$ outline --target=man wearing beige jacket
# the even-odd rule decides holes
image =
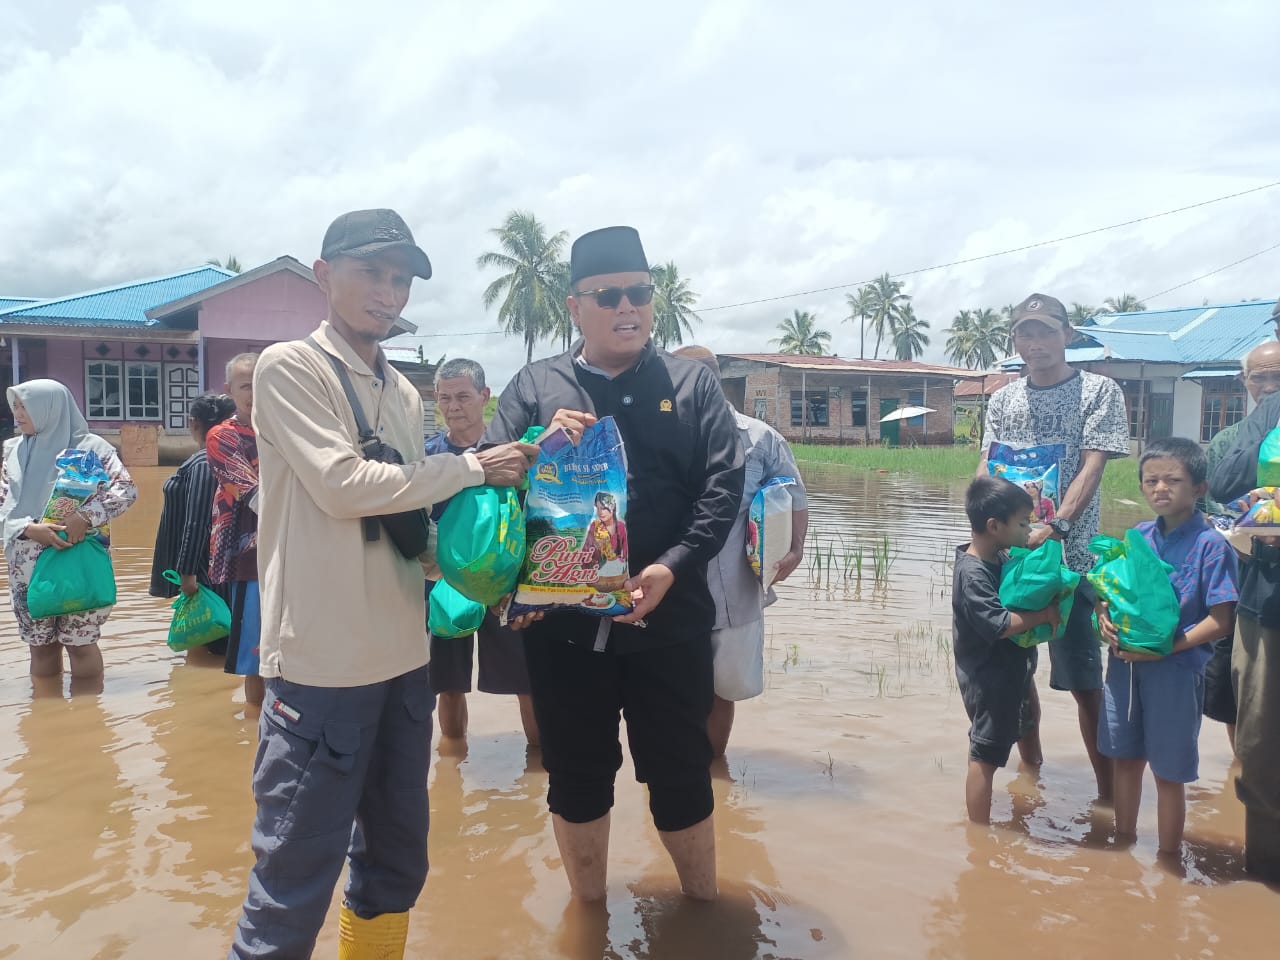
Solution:
[[[313,272],[328,301],[328,317],[309,339],[269,346],[255,369],[253,418],[260,456],[259,555],[262,618],[261,667],[266,686],[253,779],[257,811],[251,841],[257,858],[230,957],[309,958],[346,858],[351,867],[339,924],[340,958],[402,957],[411,908],[425,883],[432,700],[426,676],[428,654],[420,557],[407,557],[385,521],[366,520],[428,507],[470,486],[518,484],[537,455],[536,447],[510,443],[475,454],[423,456],[423,404],[415,388],[388,364],[379,345],[406,306],[413,277],[430,278],[432,267],[402,219],[390,209],[346,213],[331,224]],[[366,459],[370,438],[409,462]]]

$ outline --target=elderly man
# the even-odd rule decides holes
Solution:
[[[1268,882],[1280,882],[1280,766],[1274,761],[1280,729],[1280,547],[1274,538],[1254,538],[1249,562],[1244,565],[1237,614],[1237,629],[1232,656],[1232,680],[1237,706],[1235,748],[1241,766],[1235,789],[1246,810],[1245,869]],[[1280,391],[1269,394],[1240,424],[1233,443],[1210,474],[1210,495],[1221,504],[1250,494],[1257,487],[1259,454],[1263,439],[1280,424]],[[1248,369],[1260,385],[1274,376],[1275,368],[1265,367],[1250,353]]]
[[[487,613],[477,634],[452,638],[431,637],[430,684],[437,698],[437,715],[442,738],[465,739],[468,725],[467,693],[471,690],[474,652],[479,641],[479,673],[476,685],[481,692],[517,696],[522,726],[530,747],[539,744],[521,634],[501,625],[493,613]],[[446,428],[426,441],[427,456],[445,453],[459,455],[475,449],[485,430],[484,412],[491,395],[482,366],[470,359],[456,358],[442,363],[435,375],[436,402]],[[448,504],[448,500],[434,506],[431,518],[438,522]],[[428,604],[433,580],[426,581]]]
[[[735,716],[735,702],[759,696],[763,691],[764,608],[778,599],[772,589],[764,590],[750,566],[745,548],[749,510],[757,492],[766,482],[783,476],[795,479],[792,495],[792,536],[788,551],[778,563],[775,582],[787,578],[801,562],[808,521],[807,496],[794,456],[782,435],[767,423],[733,411],[745,455],[745,484],[737,519],[723,549],[708,569],[708,582],[716,608],[716,625],[711,637],[714,656],[714,699],[708,727],[714,757],[724,756]],[[720,383],[720,369],[715,354],[704,346],[688,345],[673,351],[674,355],[696,360],[710,368]]]
[[[1120,386],[1107,377],[1070,368],[1065,353],[1073,333],[1065,308],[1057,298],[1033,293],[1014,309],[1012,329],[1013,345],[1025,363],[1026,376],[996,391],[988,410],[978,475],[987,475],[986,457],[993,441],[1018,447],[1041,447],[1044,454],[1056,456],[1062,497],[1053,520],[1033,530],[1028,545],[1033,549],[1051,537],[1062,541],[1066,565],[1085,574],[1096,562],[1087,545],[1097,531],[1100,518],[1100,485],[1107,461],[1129,453],[1128,421]],[[1111,761],[1099,752],[1097,742],[1103,696],[1102,655],[1090,621],[1093,606],[1091,590],[1083,580],[1063,636],[1049,642],[1051,688],[1071,692],[1076,701],[1081,736],[1095,773],[1099,800],[1110,802],[1113,790]],[[1018,745],[1023,762],[1038,764],[1042,759],[1038,728],[1039,702],[1033,685],[1028,707],[1031,728]]]
[[[657,351],[651,340],[653,283],[638,233],[630,227],[610,227],[580,236],[571,249],[569,310],[582,338],[565,354],[525,366],[504,392],[485,439],[502,442],[521,436],[531,424],[565,429],[573,439],[603,416],[615,417],[627,452],[629,588],[636,603],[631,613],[611,621],[577,613],[555,613],[528,626],[525,646],[556,837],[573,896],[588,902],[605,898],[610,814],[621,756],[618,716],[624,711],[637,780],[648,785],[650,811],[687,896],[704,900],[717,896],[708,721],[713,689],[711,634],[716,614],[706,581],[706,568],[723,546],[736,517],[743,487],[743,451],[731,411],[714,376],[701,364]]]
[[[260,605],[257,558],[257,515],[252,506],[259,484],[257,443],[252,422],[254,369],[259,355],[245,352],[227,362],[225,388],[236,404],[236,415],[210,429],[206,436],[207,463],[216,485],[212,509],[209,578],[214,584],[225,584],[229,588],[232,623],[225,656],[225,672],[243,677],[246,705],[259,708],[263,701],[263,681],[259,673]]]
[[[1204,715],[1226,725],[1229,740],[1234,750],[1237,709],[1231,674],[1231,665],[1234,637],[1229,635],[1214,643],[1213,657],[1206,667]],[[1280,342],[1270,341],[1252,349],[1241,361],[1241,378],[1253,402],[1259,405],[1267,396],[1280,391]],[[1208,471],[1211,477],[1219,462],[1234,444],[1241,426],[1239,422],[1223,428],[1211,440],[1207,448]],[[1204,507],[1209,513],[1223,515],[1229,514],[1227,506],[1206,495]]]
[[[254,375],[254,420],[260,453],[259,546],[262,605],[261,675],[267,679],[252,784],[258,807],[251,840],[257,859],[231,953],[232,958],[309,958],[346,858],[351,866],[339,923],[339,957],[403,958],[409,911],[425,883],[431,714],[421,559],[390,515],[423,509],[474,484],[516,485],[536,458],[536,448],[518,443],[463,456],[423,456],[423,404],[415,388],[387,363],[380,346],[407,303],[413,277],[430,278],[430,263],[400,216],[386,209],[345,213],[329,227],[313,271],[328,304],[327,318],[307,340],[278,344],[265,350]]]

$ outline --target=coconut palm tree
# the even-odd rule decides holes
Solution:
[[[215,266],[233,273],[238,274],[242,272],[243,268],[237,257],[231,254],[224,263],[215,258],[208,259],[206,263]]]
[[[865,345],[866,321],[872,315],[874,294],[870,285],[863,285],[855,293],[846,295],[846,301],[850,311],[850,315],[844,319],[848,323],[857,318],[860,324],[859,359],[865,359]]]
[[[1091,305],[1082,304],[1078,302],[1073,302],[1068,315],[1069,320],[1072,326],[1079,326],[1095,315],[1099,312],[1097,308]]]
[[[993,366],[998,358],[1005,356],[1011,348],[1009,325],[1002,315],[990,307],[973,309],[972,318],[974,333],[974,354],[975,366],[979,369],[987,369]]]
[[[693,308],[699,296],[689,288],[689,280],[680,276],[676,264],[670,261],[656,265],[650,271],[655,288],[654,295],[654,318],[653,337],[657,345],[665,349],[669,344],[682,344],[684,333],[693,334],[693,322],[700,322],[700,318]]]
[[[976,358],[975,339],[975,327],[973,319],[973,310],[961,309],[953,320],[951,327],[944,331],[948,336],[945,346],[945,354],[950,361],[958,366],[974,367]]]
[[[882,340],[891,331],[893,323],[900,313],[910,302],[910,297],[902,292],[903,286],[901,282],[891,278],[889,274],[885,273],[878,277],[869,285],[870,318],[873,331],[877,334],[873,357],[877,359]]]
[[[890,336],[897,358],[903,361],[911,361],[922,354],[925,346],[929,345],[930,339],[926,332],[929,328],[929,324],[915,315],[914,310],[908,302],[899,309],[891,325]]]
[[[1118,297],[1107,297],[1104,302],[1104,312],[1115,313],[1139,312],[1147,310],[1146,305],[1135,296],[1127,293],[1123,293]]]
[[[571,291],[570,275],[570,264],[566,261],[558,261],[550,271],[551,295],[548,300],[548,308],[551,315],[551,335],[553,339],[560,338],[562,350],[568,350],[572,342],[575,329],[566,301]]]
[[[531,362],[535,343],[544,336],[563,334],[563,329],[557,329],[558,311],[564,300],[564,287],[561,276],[561,257],[569,235],[564,230],[548,237],[546,227],[530,211],[513,210],[509,213],[502,226],[489,231],[497,238],[500,250],[484,253],[477,258],[477,267],[481,270],[495,268],[507,271],[485,289],[482,300],[486,309],[500,302],[497,319],[507,333],[522,335],[526,346],[527,360]]]
[[[816,328],[816,318],[809,312],[796,309],[792,317],[784,319],[778,326],[780,336],[768,342],[778,345],[780,353],[786,354],[820,356],[827,354],[826,347],[830,344],[831,335],[828,331]]]

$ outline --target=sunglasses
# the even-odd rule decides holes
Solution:
[[[606,309],[613,309],[619,306],[624,294],[632,306],[641,307],[647,305],[651,302],[655,287],[651,284],[639,284],[626,287],[607,287],[590,290],[579,291],[576,296],[593,296],[600,307]]]

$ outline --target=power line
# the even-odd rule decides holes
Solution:
[[[934,271],[974,263],[1056,244],[1138,224],[1203,207],[1280,186],[1280,180],[1248,189],[1173,209],[1052,239],[981,255],[918,268],[890,275],[894,280]],[[703,313],[749,306],[846,289],[871,282],[874,278],[735,303],[699,308],[698,312]],[[1203,275],[1142,299],[1151,300],[1214,275],[1239,264],[1279,248],[1279,243],[1216,269]],[[461,337],[492,336],[504,335],[506,331],[498,330],[407,335],[402,339],[415,340]]]
[[[914,269],[890,275],[894,280],[933,271],[982,261],[1064,242],[1149,221],[1280,186],[1280,180],[1238,192],[1153,214],[1052,239],[995,252]],[[766,303],[846,289],[871,282],[874,278],[862,280],[809,290],[729,304],[700,308],[698,312],[703,313]]]
[[[1222,272],[1232,267],[1280,248],[1280,243],[1277,243],[1197,277],[1156,293],[1140,298],[1142,302],[1154,299]]]
[[[492,330],[488,331],[479,331],[456,333],[439,333],[402,335],[403,339],[419,340],[423,339],[465,337],[503,335],[507,331],[499,330]]]

